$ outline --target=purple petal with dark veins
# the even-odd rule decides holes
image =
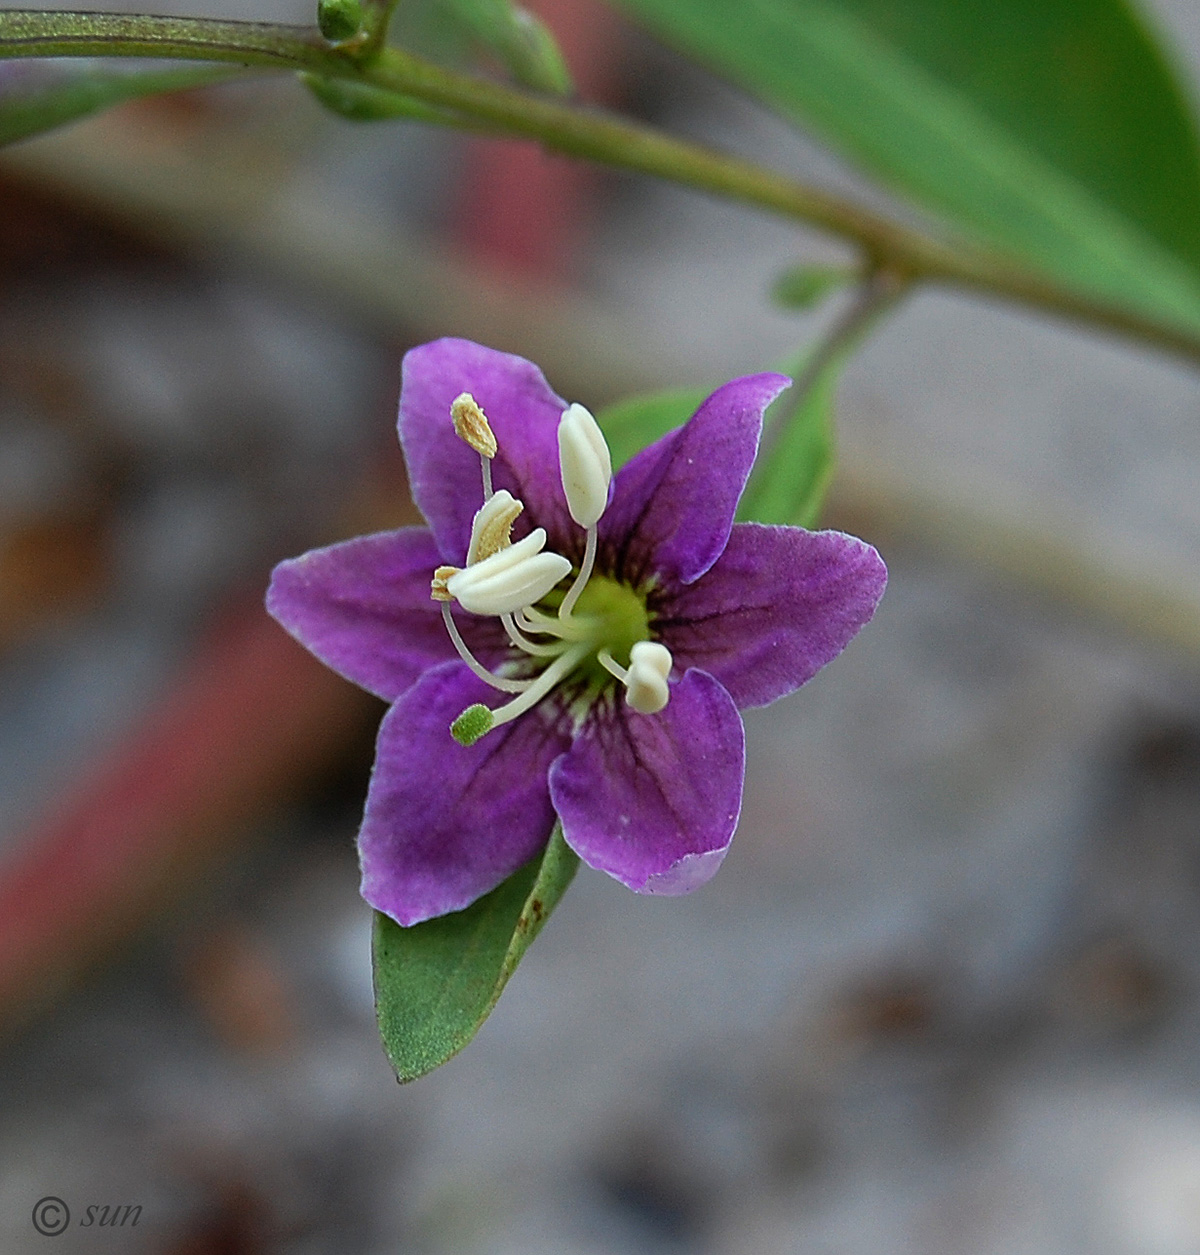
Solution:
[[[875,549],[859,539],[836,531],[808,532],[797,528],[737,523],[722,556],[700,580],[654,598],[653,630],[672,652],[676,668],[699,667],[714,675],[726,688],[739,708],[764,705],[800,686],[836,656],[872,617],[886,586],[887,570]]]
[[[729,537],[735,510],[756,455],[764,410],[790,382],[785,375],[766,373],[736,379],[715,390],[688,422],[637,454],[615,477],[612,500],[599,525],[603,568],[636,587],[657,572],[666,578],[659,583],[689,583],[704,573],[717,560]]]
[[[663,711],[653,715],[637,714],[616,696],[594,710],[570,750],[550,768],[550,795],[562,821],[565,840],[588,865],[606,872],[637,892],[676,895],[689,892],[712,877],[729,847],[740,810],[744,769],[744,736],[741,720],[730,696],[715,678],[693,669],[671,687],[671,699]]]
[[[430,578],[440,559],[430,532],[424,528],[406,528],[363,537],[310,552],[279,564],[273,572],[267,595],[267,609],[292,636],[338,673],[390,703],[410,687],[425,669],[457,656],[442,623],[440,605],[429,598]],[[494,660],[505,652],[495,623],[460,614],[456,619],[473,646],[484,656]]]
[[[483,502],[479,455],[455,435],[449,405],[460,393],[470,392],[486,414],[498,442],[498,452],[492,463],[493,486],[507,489],[526,505],[513,530],[517,540],[538,525],[547,528],[551,550],[581,542],[584,533],[570,521],[559,473],[557,427],[566,403],[551,390],[540,369],[526,360],[460,339],[444,339],[410,350],[403,362],[399,425],[413,496],[433,531],[444,561],[464,565],[473,515]]]
[[[570,743],[569,726],[553,723],[554,708],[542,707],[495,729],[467,748],[452,739],[449,725],[465,708],[479,701],[496,707],[505,699],[456,661],[428,671],[389,711],[381,725],[359,844],[364,899],[404,926],[464,908],[516,871],[546,845],[555,819],[546,784],[548,768]]]

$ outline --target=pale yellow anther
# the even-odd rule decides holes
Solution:
[[[490,459],[495,457],[498,443],[483,411],[470,393],[463,392],[451,404],[451,414],[456,434],[472,448],[486,458]]]
[[[448,565],[436,567],[431,583],[431,590],[430,595],[432,600],[449,602],[454,600],[452,594],[448,591],[447,582],[450,578],[459,572],[460,568]]]
[[[523,503],[504,489],[500,489],[491,496],[474,516],[471,537],[467,557],[468,566],[484,560],[511,546],[511,526],[524,508]]]
[[[548,536],[543,528],[536,528],[528,536],[493,555],[458,572],[447,581],[447,589],[464,609],[475,614],[499,616],[535,604],[572,569],[569,560],[553,552],[542,552]]]

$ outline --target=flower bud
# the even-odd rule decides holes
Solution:
[[[571,570],[571,563],[564,557],[552,552],[542,552],[546,539],[545,529],[537,528],[522,540],[458,572],[447,580],[446,586],[451,595],[469,612],[484,615],[500,615],[510,613],[537,602]]]
[[[523,503],[503,488],[495,492],[474,515],[466,565],[471,566],[511,546],[511,526],[524,508]]]
[[[611,459],[607,443],[595,419],[585,407],[577,403],[571,405],[562,415],[558,429],[561,478],[571,517],[582,527],[589,528],[595,525],[606,508],[612,474]]]
[[[364,16],[359,0],[319,0],[317,14],[318,27],[325,39],[333,43],[344,42],[356,34],[363,24]]]

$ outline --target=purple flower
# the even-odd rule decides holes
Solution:
[[[498,884],[544,848],[557,815],[567,844],[586,862],[641,893],[682,894],[710,879],[728,850],[740,809],[744,769],[742,708],[766,704],[803,684],[838,653],[871,617],[886,585],[885,567],[873,547],[842,533],[732,522],[756,453],[764,409],[790,381],[773,373],[738,378],[714,392],[691,418],[611,475],[605,443],[588,412],[557,397],[533,363],[465,341],[446,339],[414,349],[404,359],[399,428],[414,497],[430,525],[363,537],[282,562],[273,573],[267,607],[285,628],[333,669],[393,704],[383,720],[359,841],[365,900],[404,926],[463,908]]]

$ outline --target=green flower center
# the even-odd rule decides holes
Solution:
[[[589,690],[600,690],[615,679],[599,660],[598,655],[603,649],[624,668],[629,666],[631,649],[636,643],[650,638],[650,620],[644,597],[628,586],[608,576],[596,573],[580,593],[572,618],[581,628],[581,641],[589,646],[589,652],[577,666],[577,672],[587,678]]]

